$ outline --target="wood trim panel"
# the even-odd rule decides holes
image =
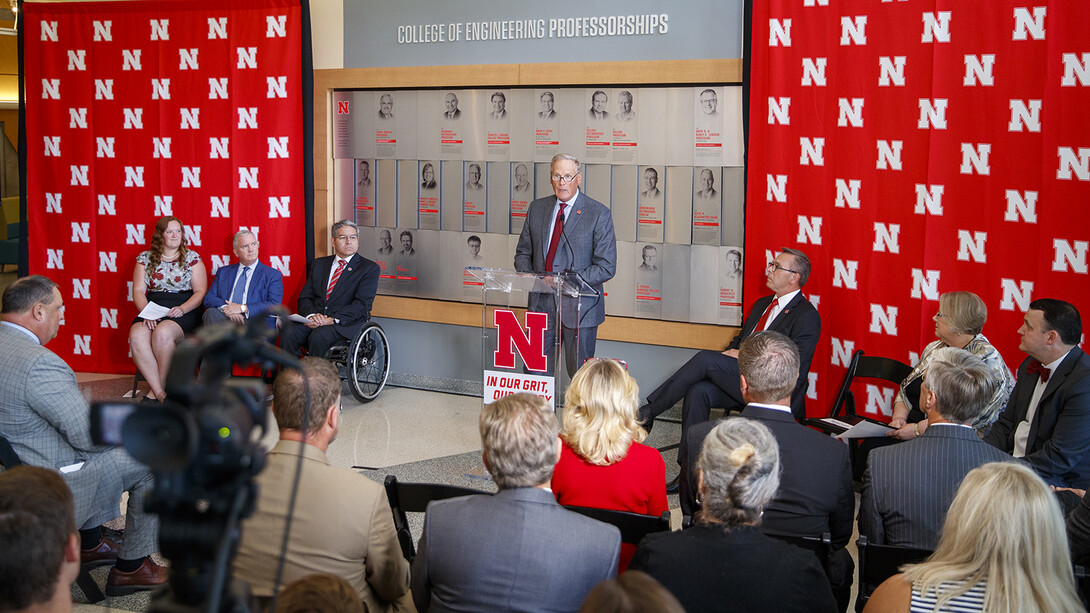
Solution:
[[[723,349],[741,329],[736,327],[663,321],[611,316],[598,329],[598,339],[605,340],[697,349]],[[381,295],[376,297],[371,316],[410,321],[417,321],[473,327],[480,327],[482,322],[481,306],[476,304]],[[514,309],[521,319],[524,309]]]

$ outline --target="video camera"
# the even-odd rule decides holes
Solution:
[[[252,514],[257,493],[254,478],[265,466],[265,452],[260,442],[268,427],[264,382],[231,377],[233,365],[248,366],[256,361],[298,369],[298,360],[283,353],[269,342],[277,335],[264,316],[251,317],[247,325],[226,324],[201,328],[194,336],[178,342],[164,386],[168,397],[164,405],[127,402],[94,403],[91,409],[92,438],[98,444],[122,445],[135,459],[151,469],[156,483],[146,502],[147,510],[160,518],[159,549],[171,562],[167,588],[154,595],[149,611],[248,611],[249,599],[236,585],[227,590],[231,564],[238,541],[240,520]]]

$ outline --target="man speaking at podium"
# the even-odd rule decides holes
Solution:
[[[519,272],[575,272],[597,292],[596,296],[580,298],[579,309],[574,301],[564,304],[560,331],[568,375],[572,376],[584,361],[594,355],[597,327],[605,318],[603,283],[614,276],[616,268],[616,242],[611,212],[606,206],[580,192],[581,172],[579,161],[571,155],[557,154],[552,159],[550,180],[555,196],[538,199],[530,204],[524,225],[516,247],[514,266]],[[545,348],[551,348],[555,341],[555,298],[553,294],[531,293],[528,299],[528,311],[548,313],[549,326],[545,333]],[[555,372],[550,357],[549,372]],[[578,355],[575,346],[578,333]]]

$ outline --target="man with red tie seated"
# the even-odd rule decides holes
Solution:
[[[1075,306],[1061,300],[1045,298],[1032,301],[1024,317],[1019,349],[1029,355],[1019,368],[1015,386],[1003,411],[984,440],[1002,450],[1026,461],[1043,480],[1056,487],[1090,488],[1090,357],[1078,346],[1082,336],[1081,318]]]
[[[745,321],[741,331],[724,351],[704,350],[699,352],[647,397],[649,403],[639,408],[639,419],[647,430],[651,429],[654,417],[669,409],[679,400],[683,399],[683,428],[678,458],[686,457],[687,435],[690,426],[709,420],[711,407],[740,408],[745,404],[741,394],[737,355],[741,343],[753,333],[767,329],[782,333],[795,342],[799,349],[800,365],[797,381],[791,396],[791,411],[795,419],[800,421],[805,418],[804,401],[808,384],[808,373],[820,333],[820,317],[816,309],[801,293],[810,273],[810,261],[804,253],[795,249],[785,248],[766,268],[766,286],[775,293],[757,300]],[[676,488],[676,480],[669,487]]]
[[[290,326],[281,339],[285,349],[290,355],[298,355],[301,348],[306,347],[310,355],[324,357],[331,346],[349,342],[357,335],[369,318],[372,304],[377,291],[380,268],[376,263],[357,254],[359,243],[358,226],[350,220],[342,220],[335,223],[332,228],[334,255],[316,259],[312,264],[310,272],[298,299],[298,313],[309,320],[307,324]]]

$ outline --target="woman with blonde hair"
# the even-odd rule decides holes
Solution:
[[[780,480],[779,445],[769,428],[756,420],[734,417],[723,420],[712,429],[705,440],[696,465],[697,489],[702,508],[693,527],[686,530],[648,534],[641,542],[629,568],[647,573],[669,590],[687,611],[716,611],[720,613],[766,611],[781,613],[833,613],[837,607],[829,582],[816,556],[812,553],[765,535],[760,528],[763,510],[776,494]]]
[[[907,611],[981,611],[991,613],[1068,612],[1085,611],[1077,596],[1062,515],[1054,494],[1032,470],[1022,465],[1004,462],[985,464],[969,472],[962,482],[947,514],[938,546],[933,554],[922,563],[904,566],[903,571],[882,583],[867,602],[864,613],[879,613]]]
[[[135,318],[130,329],[129,342],[134,361],[150,388],[147,398],[161,401],[165,399],[164,384],[176,342],[195,329],[201,321],[200,307],[208,287],[207,272],[197,253],[188,249],[181,221],[172,215],[160,219],[156,224],[149,248],[137,256],[132,287],[132,299],[139,314],[151,302],[169,309],[165,316],[155,319]]]
[[[641,444],[647,434],[637,423],[638,385],[618,361],[593,357],[576,373],[567,389],[560,436],[563,443],[560,459],[555,466],[551,486],[559,504],[626,511],[657,516],[668,510],[665,486],[665,464],[658,450]],[[622,543],[619,571],[625,571],[636,547]]]

